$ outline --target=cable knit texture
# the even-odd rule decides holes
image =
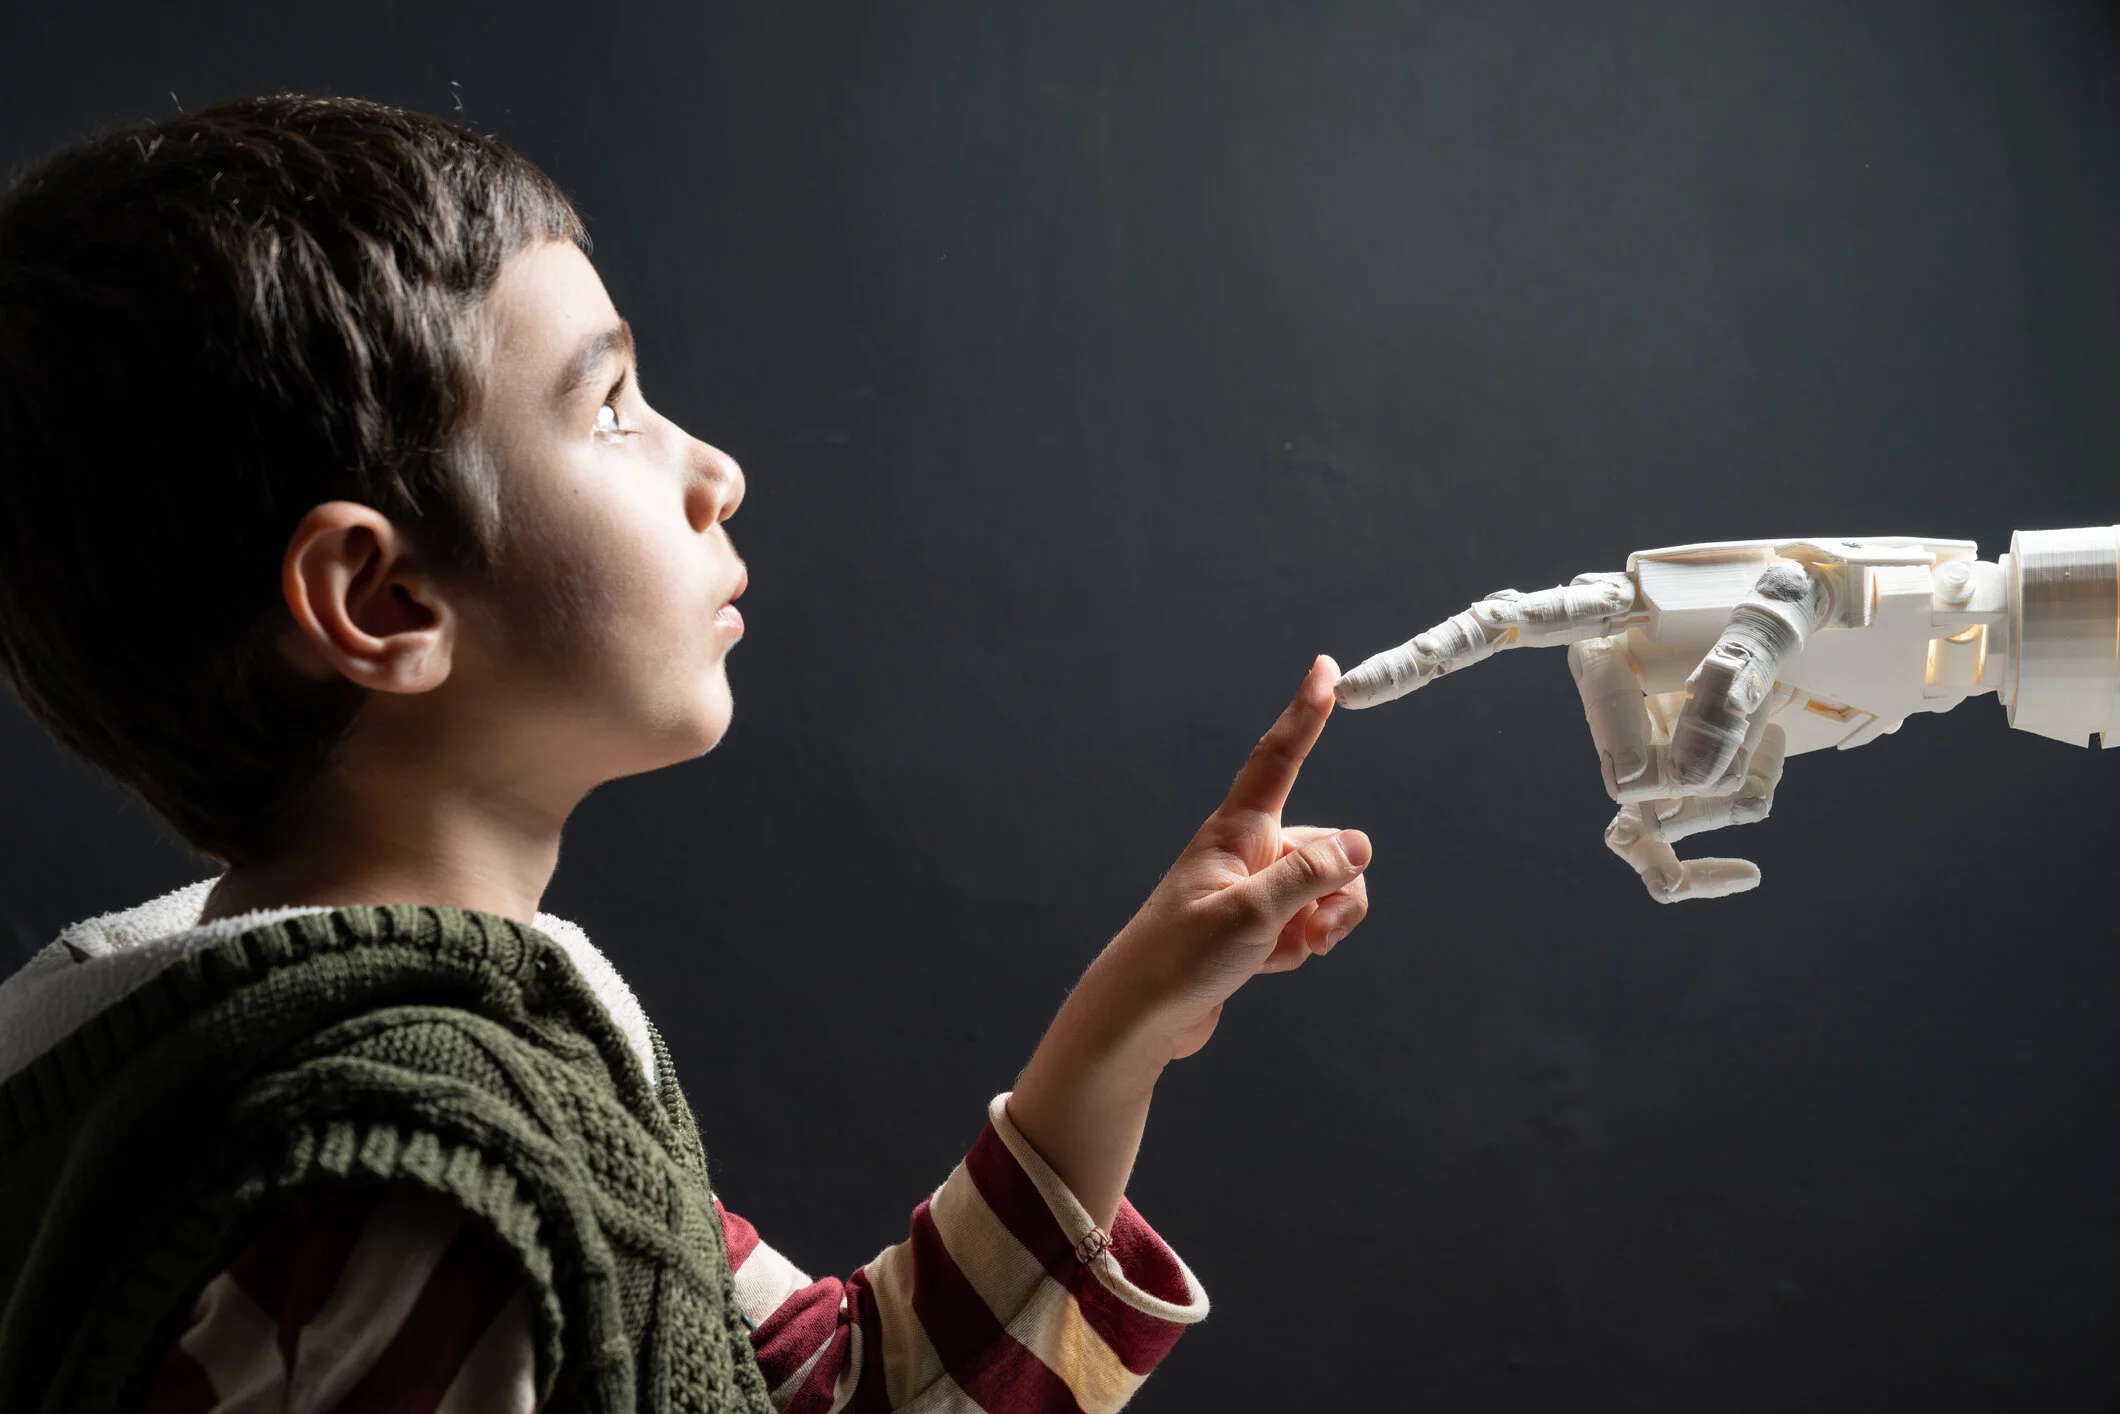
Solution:
[[[540,1409],[766,1412],[772,1408],[739,1312],[698,1134],[660,1037],[651,1030],[655,1082],[559,943],[496,914],[401,905],[346,908],[276,919],[187,954],[120,998],[0,1086],[0,1410],[130,1411],[151,1360],[183,1324],[199,1287],[229,1262],[264,1219],[304,1194],[364,1183],[409,1183],[447,1196],[498,1234],[538,1289],[537,1362]]]

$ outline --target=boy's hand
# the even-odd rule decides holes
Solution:
[[[1371,857],[1370,842],[1362,832],[1281,825],[1280,814],[1302,764],[1333,708],[1337,666],[1322,655],[1315,661],[1290,705],[1253,751],[1222,805],[1209,817],[1136,915],[1103,950],[1065,1002],[1007,1101],[1011,1119],[1102,1226],[1112,1222],[1133,1163],[1156,1079],[1167,1062],[1196,1052],[1213,1032],[1226,999],[1257,973],[1286,970],[1332,948],[1368,911],[1363,869]]]
[[[1304,760],[1332,711],[1338,671],[1332,658],[1319,656],[1289,706],[1253,750],[1222,805],[1208,818],[1140,910],[1096,963],[1121,974],[1142,1013],[1137,1022],[1168,1041],[1163,1059],[1182,1058],[1198,1050],[1213,1032],[1225,1000],[1255,974],[1293,969],[1314,953],[1326,953],[1365,917],[1369,903],[1362,871],[1371,857],[1370,841],[1361,831],[1282,825],[1281,813]]]

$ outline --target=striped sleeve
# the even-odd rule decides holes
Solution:
[[[913,1211],[908,1236],[844,1279],[810,1279],[717,1200],[736,1292],[775,1406],[786,1414],[866,1413],[907,1407],[975,1414],[1095,1414],[1121,1409],[1186,1326],[1205,1317],[1209,1303],[1192,1274],[1125,1200],[1105,1242],[1086,1211],[1008,1120],[1005,1093],[990,1103],[986,1128],[947,1181]],[[197,1299],[189,1325],[159,1361],[141,1405],[142,1414],[226,1414],[266,1408],[297,1414],[533,1414],[535,1389],[530,1294],[506,1251],[445,1199],[408,1189],[368,1188],[305,1204],[269,1226]]]
[[[1099,1414],[1121,1408],[1188,1325],[1205,1317],[1209,1303],[1192,1273],[1124,1200],[1107,1242],[1095,1240],[1092,1218],[1008,1120],[1005,1093],[990,1102],[986,1129],[944,1184],[914,1210],[907,1239],[886,1249],[846,1280],[808,1278],[735,1214],[722,1213],[737,1290],[775,1406],[786,1414],[866,1414],[921,1402],[924,1409],[1010,1414]]]
[[[302,1414],[529,1414],[535,1406],[530,1289],[501,1245],[446,1199],[409,1188],[374,1186],[304,1203],[268,1225],[234,1263],[201,1290],[187,1327],[163,1354],[143,1394],[142,1414],[223,1414],[264,1409]]]

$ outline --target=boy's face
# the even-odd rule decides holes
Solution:
[[[719,742],[733,713],[725,660],[744,628],[731,600],[745,587],[745,569],[722,525],[743,499],[745,478],[734,460],[651,410],[640,391],[629,336],[590,261],[570,242],[536,244],[509,258],[487,300],[493,351],[480,430],[497,464],[506,550],[493,578],[472,598],[450,676],[504,741],[488,741],[524,763],[525,773],[586,777],[585,785],[695,757]]]

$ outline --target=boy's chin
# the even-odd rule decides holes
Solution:
[[[648,720],[637,722],[631,734],[631,745],[622,752],[631,764],[621,774],[636,774],[682,763],[706,755],[719,745],[729,729],[733,714],[733,701],[725,681],[720,679],[681,711],[665,711]]]
[[[724,718],[690,725],[682,732],[666,730],[657,733],[648,741],[636,741],[633,749],[627,753],[628,764],[611,774],[611,778],[647,773],[699,759],[713,751],[726,734],[728,721]]]
[[[688,759],[695,759],[710,752],[719,745],[728,732],[733,716],[733,700],[725,680],[717,675],[717,680],[709,692],[696,721]]]
[[[696,759],[709,753],[719,746],[727,733],[729,721],[725,716],[713,730],[702,734],[700,742],[690,754],[689,759]]]

